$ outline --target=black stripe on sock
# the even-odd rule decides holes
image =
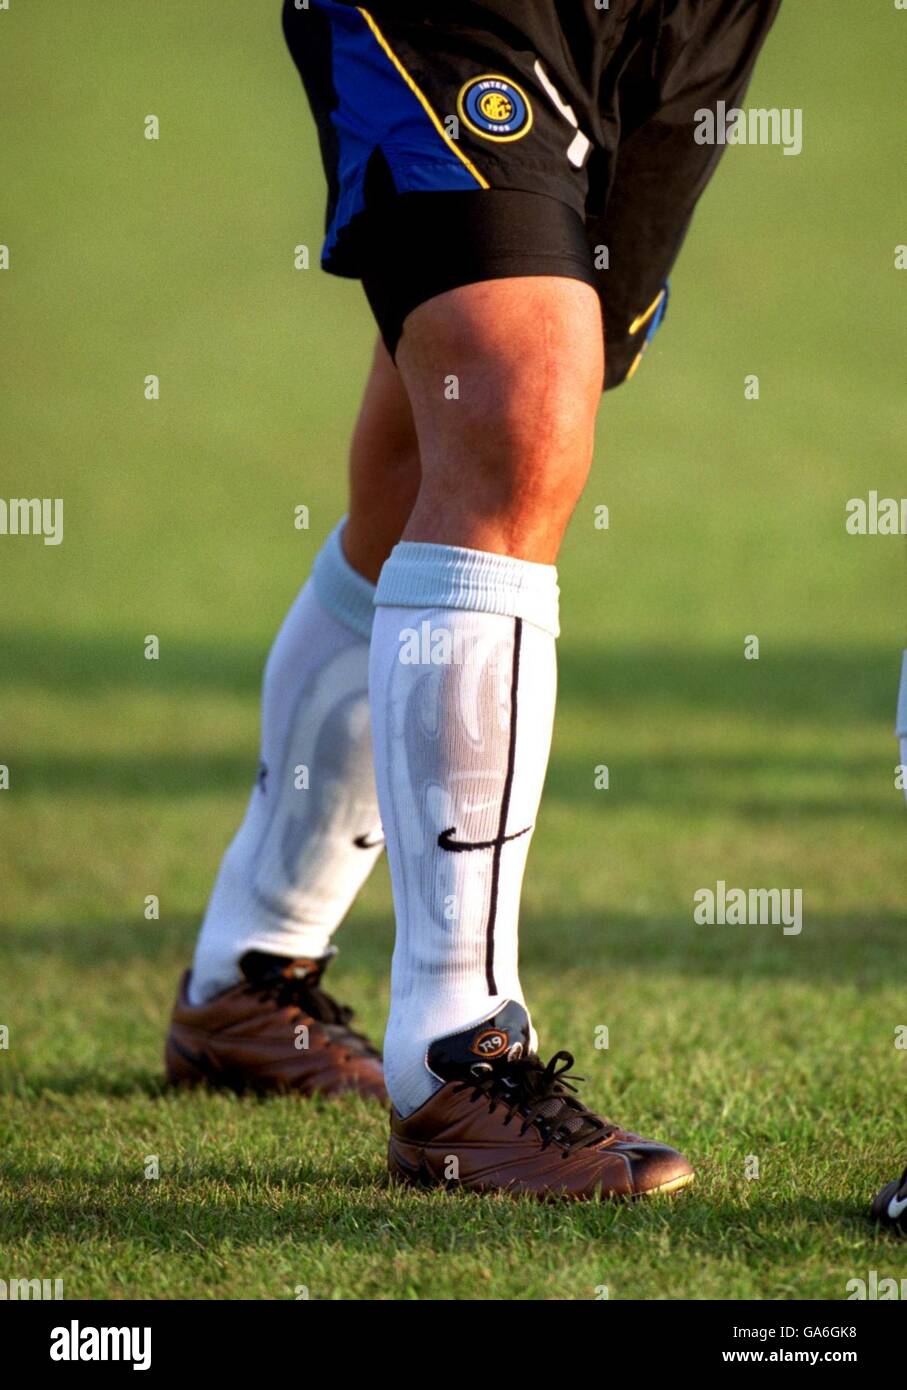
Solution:
[[[494,972],[494,933],[497,911],[500,871],[500,862],[505,838],[515,766],[520,655],[522,635],[522,619],[517,616],[514,620],[514,638],[512,664],[508,758],[498,829],[493,855],[489,908],[486,930],[486,981],[490,996],[497,993]]]

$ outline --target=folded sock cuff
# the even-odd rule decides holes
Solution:
[[[326,610],[337,620],[366,640],[370,640],[374,617],[374,601],[375,586],[352,568],[343,553],[341,537],[347,518],[343,517],[324,543],[314,562],[312,577],[318,599]]]
[[[557,567],[472,549],[424,542],[400,542],[382,568],[374,598],[375,605],[420,608],[448,608],[519,617],[555,637],[559,636]]]

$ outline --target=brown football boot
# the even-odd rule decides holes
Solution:
[[[574,1059],[568,1052],[557,1052],[546,1065],[529,1048],[529,1018],[523,1006],[511,1001],[482,1023],[432,1043],[427,1052],[427,1067],[445,1084],[407,1119],[392,1111],[388,1163],[393,1179],[418,1186],[572,1199],[625,1198],[676,1191],[691,1181],[694,1174],[686,1158],[671,1148],[624,1131],[588,1110],[575,1096],[566,1078]]]
[[[170,1083],[186,1085],[206,1084],[238,1091],[277,1092],[330,1096],[352,1091],[383,1101],[387,1100],[380,1054],[366,1038],[351,1028],[352,1010],[340,1005],[319,987],[328,960],[289,960],[259,952],[248,952],[239,963],[245,979],[202,1005],[193,1005],[188,998],[189,971],[182,978],[165,1047],[165,1065]]]

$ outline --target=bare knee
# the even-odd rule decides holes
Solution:
[[[405,536],[411,539],[449,539],[438,531],[468,534],[471,539],[451,541],[533,558],[552,560],[589,471],[603,370],[600,308],[594,291],[579,281],[537,277],[480,283],[440,296],[417,309],[408,319],[397,358],[412,402],[422,461],[422,486]]]

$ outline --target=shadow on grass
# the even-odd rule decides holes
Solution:
[[[719,713],[751,713],[761,718],[814,717],[839,722],[892,717],[901,659],[897,648],[780,645],[766,650],[758,662],[743,660],[741,646],[599,645],[582,647],[567,640],[559,645],[559,692],[566,707],[575,699],[600,702],[602,709],[674,705]],[[215,691],[257,698],[270,637],[264,636],[260,645],[169,638],[160,661],[148,662],[143,658],[142,633],[85,635],[10,627],[0,631],[6,678],[11,685],[80,695],[98,690],[141,688],[150,692]],[[274,613],[274,630],[284,615]]]
[[[521,924],[521,964],[524,974],[564,975],[581,960],[584,972],[647,971],[660,976],[723,978],[731,982],[782,979],[891,985],[892,961],[900,955],[905,929],[905,915],[814,915],[805,910],[802,934],[785,936],[780,926],[708,927],[693,925],[689,913],[655,916],[558,909],[555,931],[549,916],[524,912]],[[59,926],[0,924],[0,968],[5,972],[26,959],[36,971],[46,965],[66,981],[71,971],[173,969],[173,983],[192,955],[200,913],[149,922],[142,919],[81,922]],[[343,925],[342,952],[330,976],[335,988],[349,975],[387,981],[393,938],[391,914],[373,916],[360,909]]]
[[[673,723],[691,712],[713,719],[751,717],[764,733],[766,725],[833,724],[836,734],[849,725],[892,718],[899,665],[898,650],[780,647],[753,663],[727,648],[583,647],[560,644],[560,718],[584,721],[589,755],[560,755],[557,740],[546,786],[546,801],[570,803],[606,827],[611,812],[642,805],[710,816],[729,812],[753,821],[787,824],[801,817],[886,819],[899,803],[893,785],[894,744],[881,743],[871,762],[836,752],[833,740],[813,757],[787,749],[718,753],[674,744],[667,734]],[[0,633],[6,677],[15,688],[46,689],[56,697],[113,691],[159,693],[228,693],[257,704],[265,647],[170,640],[161,661],[145,662],[138,636],[90,636],[8,630]],[[17,754],[17,803],[45,793],[102,794],[123,798],[194,797],[216,793],[235,794],[239,803],[253,785],[257,766],[257,734],[227,750],[49,754],[37,749]],[[611,735],[611,717],[628,711],[645,727],[665,731],[664,749],[648,757],[624,756]],[[612,766],[612,786],[606,799],[593,789],[593,766],[602,759]],[[877,795],[865,794],[866,778],[880,789]]]
[[[55,1096],[68,1097],[77,1096],[117,1099],[144,1097],[156,1100],[210,1099],[216,1101],[222,1099],[251,1108],[295,1104],[303,1105],[308,1113],[336,1103],[320,1098],[301,1097],[293,1094],[258,1094],[251,1091],[238,1095],[228,1089],[189,1088],[171,1085],[164,1074],[163,1063],[159,1068],[125,1066],[114,1054],[111,1067],[86,1066],[76,1072],[42,1069],[14,1072],[5,1087],[0,1083],[0,1096],[17,1101],[26,1101]],[[162,1054],[166,1021],[162,1019],[161,1048]],[[381,1114],[381,1105],[375,1102],[375,1114]]]
[[[562,641],[558,647],[559,692],[568,702],[580,698],[596,703],[606,715],[608,710],[656,708],[666,720],[679,711],[692,710],[714,715],[751,715],[761,723],[814,720],[837,725],[893,717],[901,659],[896,643],[890,648],[781,644],[765,649],[758,661],[743,660],[741,639],[739,646],[694,646],[597,647],[586,650]]]
[[[65,1096],[92,1096],[113,1099],[127,1099],[142,1096],[158,1100],[168,1092],[168,1086],[162,1070],[156,1071],[147,1067],[128,1067],[117,1061],[115,1069],[87,1067],[78,1072],[66,1073],[51,1071],[18,1072],[10,1077],[5,1087],[0,1086],[0,1095],[12,1100],[26,1102],[40,1097]]]
[[[871,758],[845,755],[832,748],[810,757],[783,750],[753,754],[719,754],[698,748],[691,751],[660,751],[647,758],[628,756],[609,738],[605,714],[600,729],[589,735],[589,756],[567,758],[554,751],[547,774],[543,805],[562,801],[596,826],[598,835],[607,835],[621,810],[648,808],[677,816],[713,820],[719,816],[796,831],[799,821],[835,819],[893,821],[903,810],[903,794],[894,787],[895,743],[889,749],[880,741]],[[595,765],[608,763],[610,785],[606,795],[594,788]],[[865,793],[868,781],[873,792]]]
[[[624,754],[609,736],[605,710],[599,728],[588,730],[589,756],[566,757],[555,748],[548,771],[543,805],[561,801],[606,833],[621,810],[644,807],[693,816],[731,815],[752,822],[795,826],[800,819],[857,818],[887,821],[902,811],[902,794],[894,789],[895,748],[880,744],[872,759],[843,755],[832,747],[812,758],[785,751],[747,755],[718,754],[704,750],[660,752],[648,759]],[[80,796],[102,794],[122,800],[157,797],[170,800],[222,794],[236,797],[238,818],[257,773],[258,748],[241,746],[234,752],[177,752],[135,756],[21,754],[17,760],[17,804],[52,793]],[[611,785],[606,797],[594,788],[594,768],[599,761],[609,761]],[[827,795],[816,791],[816,781],[828,783]],[[867,779],[878,790],[866,795]]]
[[[98,1170],[75,1166],[12,1166],[4,1176],[21,1194],[0,1216],[0,1238],[6,1241],[23,1238],[126,1241],[169,1253],[194,1250],[206,1238],[235,1247],[259,1247],[266,1242],[283,1243],[291,1230],[316,1232],[321,1248],[342,1247],[347,1254],[387,1247],[399,1252],[437,1253],[439,1241],[461,1254],[498,1252],[537,1241],[597,1241],[607,1235],[611,1257],[629,1253],[660,1234],[669,1235],[675,1252],[708,1252],[742,1243],[765,1257],[768,1250],[795,1252],[802,1244],[803,1226],[833,1231],[836,1242],[880,1239],[862,1203],[809,1194],[735,1202],[694,1192],[642,1202],[541,1203],[534,1199],[459,1193],[421,1193],[393,1188],[377,1157],[374,1165],[324,1166],[304,1159],[296,1163],[204,1162],[182,1173],[177,1165],[159,1185],[113,1167]]]

